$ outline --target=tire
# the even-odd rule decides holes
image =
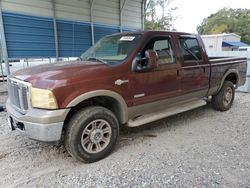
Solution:
[[[215,95],[212,96],[212,105],[215,110],[222,111],[226,111],[230,109],[233,103],[235,95],[235,89],[233,83],[230,81],[225,81],[222,87],[219,92]]]
[[[70,155],[74,158],[80,161],[85,162],[92,163],[90,162],[95,162],[104,158],[112,152],[116,143],[119,132],[119,124],[117,119],[113,113],[109,110],[103,107],[95,106],[91,106],[93,107],[88,107],[79,111],[73,115],[66,125],[65,138],[65,146]]]

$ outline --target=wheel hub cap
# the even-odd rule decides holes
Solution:
[[[100,129],[96,129],[92,131],[90,135],[90,138],[91,142],[95,143],[95,144],[101,141],[103,136],[103,131]]]
[[[224,95],[223,103],[226,105],[229,105],[231,103],[233,96],[233,92],[231,88],[229,86],[226,90],[226,91]]]
[[[85,128],[82,133],[81,140],[81,144],[83,149],[87,152],[93,154],[100,152],[105,149],[110,142],[112,133],[111,125],[106,120],[102,119],[96,119],[98,120],[94,120],[88,124]]]
[[[231,94],[228,92],[225,97],[227,101],[230,101],[231,99]]]

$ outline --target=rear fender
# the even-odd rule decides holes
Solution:
[[[222,87],[226,79],[229,75],[233,73],[234,74],[236,75],[236,89],[238,87],[239,79],[239,71],[236,69],[229,69],[224,75],[221,80],[219,88],[217,91],[217,92],[220,91],[220,90]]]

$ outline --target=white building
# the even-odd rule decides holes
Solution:
[[[1,43],[5,58],[26,58],[69,57],[77,57],[102,37],[113,33],[139,30],[143,29],[144,11],[145,0],[69,0],[2,0],[0,3],[0,15],[3,19],[0,19],[1,35]]]
[[[236,51],[240,48],[238,47],[248,46],[248,45],[242,42],[240,42],[241,38],[242,37],[234,33],[224,33],[222,34],[204,35],[201,36],[205,45],[207,51]]]

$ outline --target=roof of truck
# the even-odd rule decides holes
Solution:
[[[120,33],[112,34],[115,35],[128,35],[143,34],[150,34],[148,35],[153,34],[169,34],[184,35],[198,35],[196,34],[189,33],[183,32],[172,31],[156,30],[158,31],[154,30],[147,30],[143,31],[135,31]]]

